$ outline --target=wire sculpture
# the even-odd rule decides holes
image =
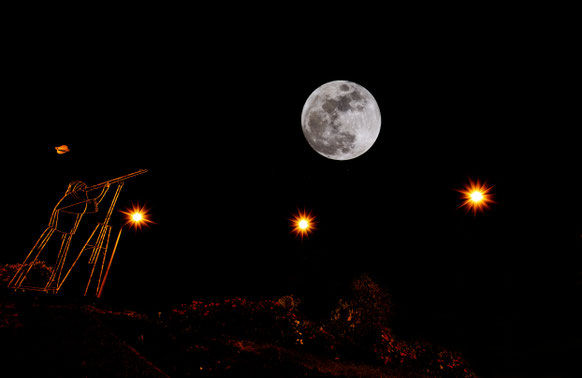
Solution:
[[[96,293],[98,297],[104,284],[103,273],[106,261],[109,257],[109,267],[113,258],[117,241],[112,252],[108,256],[109,241],[112,227],[109,222],[125,180],[147,172],[146,168],[138,171],[103,182],[89,187],[82,181],[71,181],[63,197],[58,201],[53,210],[47,226],[7,286],[16,290],[34,290],[54,294],[58,293],[67,278],[85,251],[91,251],[88,262],[91,267],[89,277],[84,294],[86,296],[93,281],[97,280]],[[68,255],[70,244],[84,215],[100,212],[98,207],[113,184],[117,185],[107,212],[102,222],[98,222],[87,240],[72,263]],[[60,235],[61,242],[56,256],[56,260],[46,280],[42,279],[38,282],[31,282],[28,276],[32,268],[41,257],[48,254],[45,250],[46,244],[56,235]]]

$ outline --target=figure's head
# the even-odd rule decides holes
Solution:
[[[66,194],[70,194],[75,198],[80,199],[84,199],[81,197],[86,197],[86,195],[85,191],[87,187],[85,183],[81,181],[76,180],[69,183]]]

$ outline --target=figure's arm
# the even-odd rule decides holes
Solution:
[[[107,193],[110,187],[110,185],[108,182],[102,189],[100,194],[98,196],[94,198],[95,203],[98,204],[101,202]]]
[[[105,184],[102,189],[100,193],[95,197],[91,198],[89,194],[90,191],[84,191],[85,195],[89,198],[81,200],[78,200],[72,203],[69,201],[62,201],[66,198],[64,196],[55,209],[63,211],[67,213],[77,214],[84,213],[93,213],[98,211],[98,204],[102,201],[106,194],[111,184]],[[67,202],[66,204],[62,202]]]
[[[84,202],[86,203],[84,212],[87,213],[94,213],[98,212],[98,207],[99,203],[103,200],[110,186],[110,184],[106,184],[101,190],[101,191],[97,196],[93,197],[89,194],[88,190],[87,195],[88,199]]]
[[[70,195],[65,195],[56,205],[54,210],[62,210],[74,208],[74,207],[85,203],[88,200],[77,199]],[[75,212],[73,211],[66,211],[69,212]]]
[[[89,200],[84,200],[73,203],[63,206],[59,206],[56,210],[62,211],[66,213],[75,214],[83,213],[86,212],[86,208],[87,204],[93,201],[92,199],[87,199]]]

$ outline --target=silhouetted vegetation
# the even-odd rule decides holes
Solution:
[[[401,340],[394,336],[390,327],[391,301],[389,294],[384,290],[365,273],[352,281],[351,292],[344,298],[340,299],[337,307],[333,312],[330,320],[326,327],[335,338],[338,350],[342,351],[345,356],[356,356],[360,359],[372,363],[380,362],[388,366],[411,369],[419,372],[431,374],[461,376],[471,376],[472,372],[467,363],[461,356],[457,354],[423,341],[407,341]]]
[[[32,263],[32,267],[28,264],[23,267],[27,270],[30,266],[30,270],[26,276],[26,282],[28,286],[37,286],[44,285],[48,280],[53,271],[51,267],[46,265],[44,261],[39,260]],[[0,284],[5,287],[23,264],[18,263],[14,264],[6,264],[0,267]]]
[[[301,311],[301,301],[293,295],[272,299],[252,300],[240,297],[209,301],[194,301],[180,306],[167,313],[142,314],[126,310],[118,311],[106,310],[91,306],[23,306],[21,315],[18,305],[3,302],[0,308],[0,332],[4,338],[24,349],[31,348],[38,338],[51,341],[52,353],[69,353],[74,372],[100,371],[104,373],[116,371],[116,364],[124,364],[123,359],[130,361],[133,367],[119,372],[114,376],[130,376],[142,369],[152,376],[164,375],[177,376],[191,375],[230,376],[250,375],[297,376],[311,375],[346,376],[473,376],[472,370],[459,355],[422,341],[413,342],[401,340],[394,336],[390,327],[391,297],[366,274],[353,280],[349,293],[339,300],[336,307],[327,319],[316,321],[306,318]],[[111,347],[123,358],[112,362],[101,349]],[[0,282],[7,283],[7,274],[15,271],[16,266],[4,266],[0,271]],[[80,343],[79,350],[70,350],[75,343]],[[103,358],[108,361],[87,360]],[[82,338],[72,336],[81,333]]]
[[[357,353],[366,352],[360,346],[367,345],[372,345],[376,338],[379,330],[388,329],[391,304],[389,295],[365,273],[359,277],[353,280],[351,287],[351,292],[344,298],[340,299],[337,306],[332,313],[330,321],[326,323],[326,328],[340,341],[343,346],[349,348],[351,353]]]
[[[317,322],[305,318],[297,307],[297,300],[290,296],[275,300],[250,301],[243,298],[234,298],[216,302],[205,302],[195,301],[174,310],[171,321],[194,339],[218,334],[231,339],[244,340],[248,339],[311,353],[337,361],[345,361],[387,366],[396,369],[406,369],[420,374],[462,376],[472,376],[473,374],[466,361],[457,354],[421,341],[409,342],[397,339],[389,327],[391,304],[389,295],[367,275],[362,275],[353,281],[350,293],[339,301],[328,320]]]

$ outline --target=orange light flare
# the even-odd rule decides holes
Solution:
[[[149,219],[149,210],[144,206],[136,205],[132,205],[131,209],[121,210],[121,212],[127,217],[124,225],[129,225],[133,228],[137,230],[142,228],[143,226],[147,226],[151,223],[156,223]]]
[[[462,194],[461,198],[464,202],[458,207],[466,207],[468,212],[472,209],[475,216],[478,211],[484,212],[486,209],[490,209],[490,204],[495,203],[492,198],[494,196],[491,192],[493,186],[488,186],[485,180],[482,184],[478,178],[476,181],[469,179],[469,184],[465,185],[464,189],[456,191]]]
[[[293,218],[290,219],[292,228],[291,232],[298,236],[302,239],[307,236],[311,233],[316,229],[315,224],[315,216],[310,212],[308,213],[304,210],[298,210],[296,214],[293,215]]]

